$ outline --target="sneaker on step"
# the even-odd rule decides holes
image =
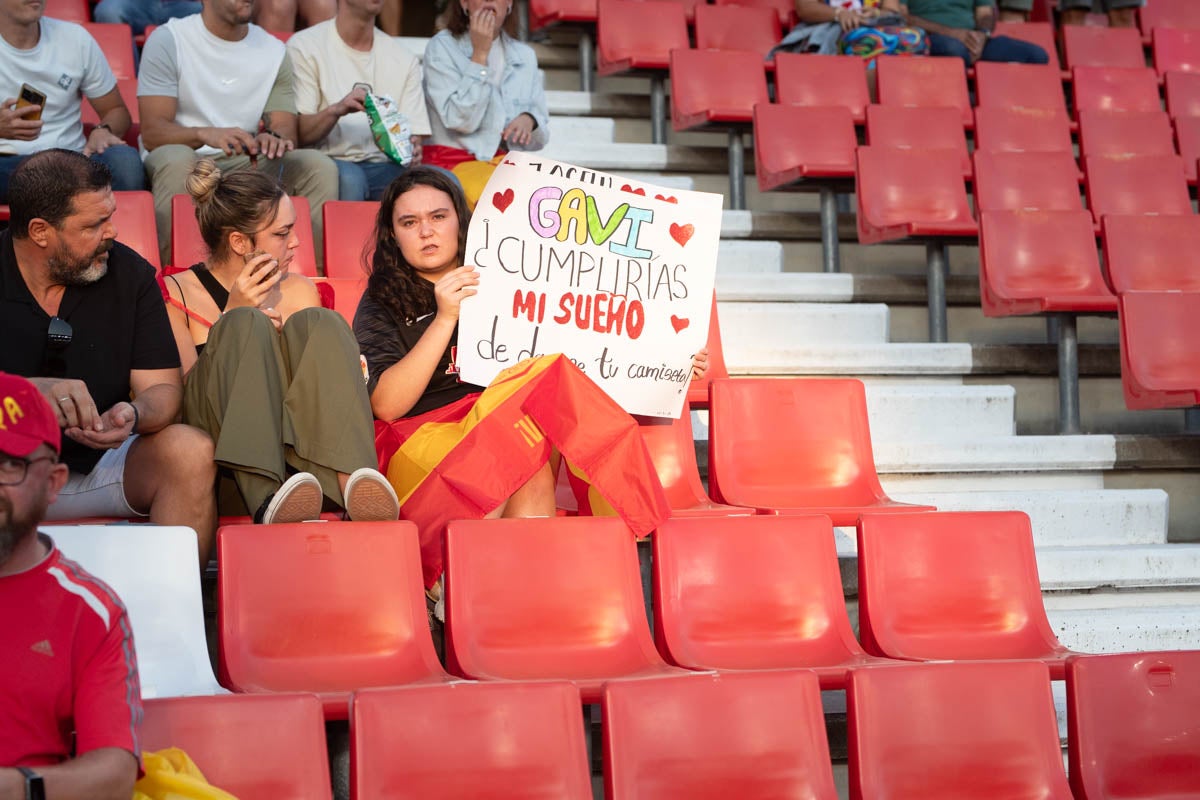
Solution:
[[[319,520],[323,503],[323,491],[317,478],[310,473],[300,472],[289,477],[280,487],[270,499],[261,517],[261,524],[291,523],[315,520]]]
[[[399,519],[399,502],[396,493],[384,475],[374,468],[363,467],[349,475],[344,491],[345,509],[350,520],[359,522],[370,521],[393,521]]]

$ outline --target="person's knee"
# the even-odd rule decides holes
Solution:
[[[196,151],[185,145],[170,144],[161,146],[148,153],[144,163],[145,171],[151,183],[150,189],[156,194],[168,193],[172,196],[183,192],[186,180],[197,158]]]
[[[113,24],[126,23],[126,4],[125,0],[103,0],[93,8],[92,13],[93,21],[97,23],[108,23]]]
[[[211,437],[200,429],[181,423],[173,423],[154,433],[139,436],[139,447],[130,454],[130,466],[142,473],[155,476],[158,490],[167,489],[210,491],[216,474],[215,446]]]

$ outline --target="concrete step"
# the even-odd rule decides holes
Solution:
[[[727,170],[724,148],[628,143],[576,141],[552,134],[550,142],[542,152],[547,157],[584,167],[607,171],[619,174],[633,170],[695,173]]]
[[[717,269],[718,281],[724,276],[730,276],[736,279],[745,276],[778,273],[782,267],[783,253],[783,246],[778,241],[723,239],[719,241]]]
[[[559,140],[594,143],[612,143],[614,139],[615,121],[610,117],[593,117],[557,116],[552,114],[550,119],[551,141],[553,143]]]
[[[546,96],[548,109],[552,115],[573,116],[601,116],[649,118],[649,98],[645,96],[605,94],[566,90],[546,90]]]
[[[1193,591],[1179,591],[1171,593],[1131,593],[1106,595],[1068,595],[1062,598],[1046,597],[1047,612],[1051,624],[1063,644],[1078,652],[1097,653],[1189,649],[1200,649],[1200,593]],[[1108,601],[1115,598],[1124,598],[1125,602],[1139,604],[1122,607],[1091,606],[1071,607],[1079,602]],[[1060,598],[1068,608],[1058,608]]]
[[[1019,436],[911,441],[882,441],[878,438],[894,431],[878,433],[873,430],[872,437],[877,470],[880,474],[937,473],[1059,472],[1100,471],[1112,468],[1116,462],[1116,442],[1112,435]]]
[[[867,382],[865,386],[869,419],[873,441],[880,442],[902,438],[908,442],[988,438],[1014,435],[1014,414],[1015,392],[1009,385],[957,385],[881,384]]]
[[[1164,589],[1174,587],[1200,587],[1200,545],[1174,544],[1140,545],[1131,544],[1100,547],[1048,547],[1037,550],[1039,576],[1044,590],[1091,590]],[[1200,602],[1200,593],[1192,597]]]
[[[764,302],[877,302],[925,307],[927,302],[925,274],[899,274],[827,273],[816,271],[790,271],[788,248],[784,247],[783,271],[741,276],[718,276],[717,285],[718,298],[723,301]],[[977,277],[953,275],[947,280],[947,299],[949,305],[979,306],[980,299]]]
[[[887,306],[880,304],[842,304],[738,303],[720,304],[722,345],[728,359],[741,363],[737,355],[766,343],[781,342],[834,340],[848,344],[877,344],[886,341],[888,321]]]

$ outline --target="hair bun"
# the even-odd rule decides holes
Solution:
[[[220,182],[222,172],[212,159],[203,158],[196,161],[185,183],[185,188],[196,204],[206,204],[212,199]]]

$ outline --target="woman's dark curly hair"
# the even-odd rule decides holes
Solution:
[[[405,259],[394,237],[392,222],[395,204],[401,196],[418,186],[426,186],[442,191],[450,197],[459,224],[458,253],[460,264],[465,247],[470,214],[460,185],[445,172],[430,167],[418,166],[407,170],[390,184],[382,197],[374,232],[370,274],[365,293],[406,324],[410,324],[423,315],[436,311],[437,307],[432,283],[421,277]]]

